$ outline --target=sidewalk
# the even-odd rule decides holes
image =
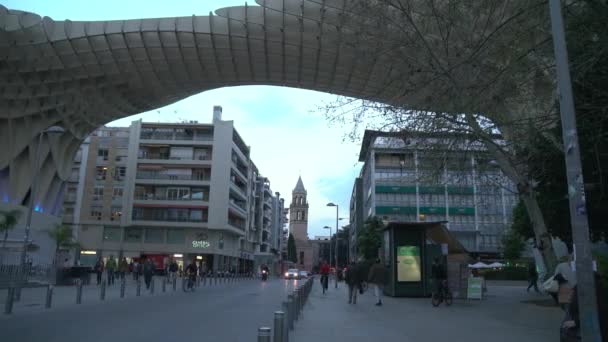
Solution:
[[[326,341],[343,342],[397,341],[404,342],[448,341],[539,342],[551,342],[559,340],[559,325],[563,317],[563,312],[555,307],[549,307],[522,302],[526,301],[530,302],[543,301],[545,296],[526,293],[525,287],[514,284],[505,285],[501,284],[488,284],[488,297],[482,301],[464,300],[455,300],[451,307],[444,306],[432,307],[430,298],[400,298],[384,297],[382,307],[374,307],[375,299],[371,290],[359,297],[356,305],[348,304],[347,287],[341,282],[337,291],[331,285],[328,294],[323,295],[317,281],[303,313],[303,317],[296,324],[294,333],[290,338],[290,342]]]
[[[22,291],[22,297],[20,301],[15,301],[13,305],[13,315],[25,314],[35,312],[40,312],[46,310],[44,306],[46,298],[47,287],[39,287],[37,288],[24,288]],[[77,290],[76,286],[57,286],[53,288],[52,309],[78,305],[76,303],[76,294]],[[98,304],[103,303],[100,298],[100,286],[95,284],[95,279],[92,280],[91,284],[83,286],[82,297],[82,305]],[[141,285],[141,297],[169,295],[174,293],[172,283],[166,283],[166,292],[162,293],[162,281],[166,277],[154,276],[155,285],[154,295],[146,288],[142,276]],[[200,287],[196,290],[207,291],[213,291],[245,283],[251,280],[247,278],[241,279],[232,283],[219,281],[216,286],[215,278],[207,278],[205,283],[201,282]],[[120,295],[120,281],[118,278],[113,286],[106,286],[106,292],[105,301],[121,300]],[[131,277],[127,277],[125,289],[125,300],[132,298],[136,298],[136,283]],[[7,298],[7,288],[0,290],[0,305],[3,313],[4,306]],[[176,292],[179,293],[183,292],[182,288],[181,277],[176,282]],[[5,315],[0,312],[0,319]]]

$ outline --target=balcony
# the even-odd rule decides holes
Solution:
[[[143,127],[140,135],[140,139],[145,140],[157,140],[188,141],[213,141],[213,129],[199,129],[177,128],[159,128]]]
[[[188,209],[166,208],[147,208],[133,207],[132,221],[152,221],[175,222],[208,222],[208,209]]]
[[[245,225],[245,220],[236,216],[232,214],[229,214],[228,219],[228,223],[232,226],[237,228],[241,230],[245,230],[246,224]]]
[[[174,180],[197,181],[210,181],[210,173],[193,173],[189,175],[185,175],[169,174],[163,172],[153,171],[137,171],[136,177],[137,179],[156,180]]]

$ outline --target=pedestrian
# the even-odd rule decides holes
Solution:
[[[117,266],[116,262],[112,255],[110,255],[110,256],[106,263],[106,267],[107,279],[108,285],[113,285],[114,283],[115,271],[116,273]]]
[[[537,283],[538,281],[538,273],[536,267],[536,266],[532,261],[528,266],[528,283],[527,292],[529,292],[530,288],[534,287],[534,289],[536,293],[540,293]]]
[[[573,289],[566,313],[560,331],[560,335],[561,341],[580,341],[580,320],[577,289],[577,285]],[[600,327],[600,331],[603,341],[608,341],[608,298],[607,294],[608,288],[603,284],[602,279],[598,273],[594,273],[595,281],[595,285],[596,299],[598,311],[598,318]]]
[[[128,263],[125,257],[122,257],[120,260],[118,267],[119,273],[121,280],[124,280],[125,278],[126,273],[128,272],[128,267],[129,269]]]
[[[154,271],[155,266],[151,259],[149,259],[145,262],[143,271],[144,275],[144,279],[146,287],[146,289],[149,289]]]
[[[359,290],[361,284],[361,280],[359,277],[358,265],[353,261],[349,266],[346,271],[345,278],[345,282],[347,283],[349,290],[349,304],[356,304],[357,297],[357,293]]]
[[[433,284],[434,290],[436,294],[443,293],[440,291],[445,291],[444,286],[447,279],[447,273],[445,268],[441,262],[439,257],[435,257],[433,263],[431,267],[431,277]]]
[[[101,257],[99,257],[96,262],[94,266],[94,271],[96,274],[97,285],[101,285],[100,284],[102,280],[102,275],[104,270],[104,266],[103,261]]]
[[[140,273],[140,264],[138,260],[134,260],[133,262],[133,266],[132,270],[133,274],[133,279],[136,281],[138,281]]]
[[[555,279],[557,279],[559,284],[559,289],[557,295],[557,299],[558,303],[563,310],[566,310],[572,296],[572,292],[577,283],[576,274],[572,266],[572,256],[568,256],[563,258],[561,263],[559,263],[556,267],[554,274]]]
[[[171,263],[169,266],[170,282],[173,282],[175,278],[176,280],[177,278],[177,274],[179,267],[176,261],[174,260],[173,259]]]
[[[386,279],[386,269],[381,263],[380,258],[377,258],[375,263],[370,269],[368,277],[368,282],[374,285],[374,293],[377,300],[376,306],[382,306],[382,295],[383,289]]]

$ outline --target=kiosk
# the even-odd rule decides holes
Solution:
[[[462,279],[464,276],[466,289],[466,275],[461,275],[461,265],[465,265],[468,260],[468,255],[466,250],[458,240],[452,236],[445,226],[446,222],[389,222],[383,230],[382,249],[382,259],[388,271],[388,277],[384,291],[386,295],[397,297],[421,297],[430,296],[432,291],[431,266],[435,257],[439,257],[443,265],[447,267],[449,285],[453,292],[460,292]]]

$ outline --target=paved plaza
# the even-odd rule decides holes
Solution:
[[[428,298],[384,298],[382,307],[374,306],[373,290],[359,297],[356,305],[348,304],[346,285],[342,283],[336,291],[332,286],[326,295],[321,294],[318,280],[303,313],[303,319],[298,322],[290,342],[330,341],[335,342],[359,342],[382,341],[417,342],[437,341],[496,342],[550,342],[559,341],[559,325],[563,316],[562,311],[556,307],[547,305],[548,296],[526,293],[524,284],[503,282],[488,285],[488,297],[481,301],[456,300],[450,308],[443,304],[435,309]]]

